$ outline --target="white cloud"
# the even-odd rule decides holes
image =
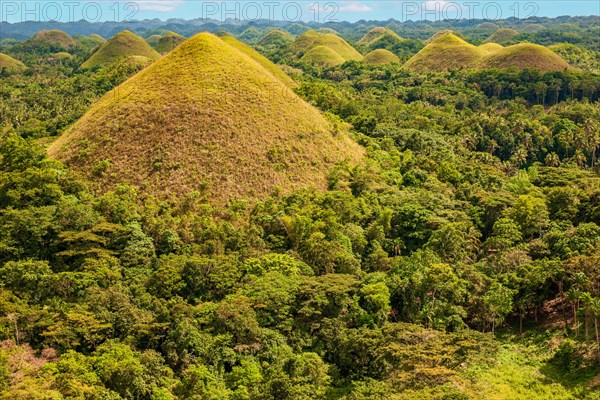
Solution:
[[[140,0],[132,2],[136,4],[140,11],[149,11],[166,12],[170,12],[174,11],[177,7],[183,3],[183,0]]]
[[[345,1],[343,2],[342,2],[339,8],[340,13],[341,12],[358,13],[365,12],[369,12],[373,10],[371,7],[363,3],[356,1]]]

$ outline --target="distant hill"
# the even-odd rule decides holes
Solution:
[[[519,32],[513,29],[507,28],[500,28],[493,33],[486,39],[485,43],[496,43],[501,44],[509,41],[513,39],[520,34]]]
[[[14,46],[11,50],[12,53],[32,55],[36,54],[41,55],[59,52],[68,52],[77,45],[76,41],[66,33],[59,30],[43,30],[36,33],[35,35],[24,42]]]
[[[145,39],[147,43],[151,46],[155,46],[159,41],[162,37],[162,35],[158,34],[153,34]]]
[[[362,55],[347,42],[339,36],[329,33],[320,33],[313,30],[310,30],[305,32],[297,38],[293,46],[293,50],[300,56],[305,56],[311,50],[316,47],[321,46],[328,48],[341,57],[344,61],[357,60],[362,60]],[[307,61],[313,59],[321,59],[323,55],[331,54],[331,52],[325,52],[321,47],[315,51],[305,60]],[[333,57],[326,57],[326,59],[333,61]],[[335,57],[334,58],[339,61],[339,58]]]
[[[157,43],[153,46],[156,51],[162,55],[165,55],[174,49],[184,41],[186,41],[184,37],[176,33],[172,32],[168,32],[159,39]]]
[[[529,43],[521,43],[515,45],[506,47],[496,52],[486,55],[481,61],[479,68],[507,68],[511,67],[522,68],[537,68],[543,71],[556,71],[573,70],[573,67],[568,64],[565,60],[551,50],[543,46]]]
[[[335,131],[319,112],[299,97],[258,61],[229,43],[236,39],[223,39],[203,32],[187,40],[176,49],[104,96],[78,121],[50,146],[49,155],[63,161],[92,180],[99,191],[107,191],[123,181],[135,185],[144,193],[175,199],[190,191],[205,191],[212,202],[222,204],[233,198],[260,199],[278,190],[287,193],[302,187],[326,188],[328,171],[337,162],[344,160],[354,163],[361,159],[364,150],[341,131]]]
[[[96,34],[95,34],[84,37],[77,38],[77,46],[85,51],[89,53],[106,42],[104,38]]]
[[[10,73],[20,72],[26,68],[22,62],[0,52],[0,71],[4,71]]]
[[[266,47],[275,46],[287,46],[293,43],[295,39],[293,35],[286,31],[281,29],[274,29],[270,31],[257,42],[258,46]]]
[[[358,44],[363,46],[368,49],[375,49],[378,43],[385,42],[386,44],[393,43],[398,43],[402,41],[401,37],[393,31],[387,28],[383,27],[375,27],[362,37],[358,42]]]
[[[376,49],[365,56],[362,61],[366,64],[371,65],[380,65],[395,62],[400,62],[399,58],[391,52],[385,49]]]
[[[65,50],[68,50],[76,44],[74,40],[69,35],[62,31],[58,30],[50,30],[46,31],[40,31],[25,43],[34,43],[42,45],[54,46],[59,47]]]
[[[560,71],[573,69],[565,60],[548,48],[537,44],[523,43],[507,47],[503,47],[496,43],[487,43],[477,47],[448,32],[436,36],[434,40],[404,64],[406,68],[420,72],[462,69],[511,68],[537,68],[543,71]]]
[[[238,37],[238,39],[247,43],[254,44],[258,42],[265,34],[265,32],[264,31],[253,26],[251,26],[242,32]]]
[[[460,38],[454,34],[449,32],[445,32],[438,35],[436,34],[431,42],[405,63],[404,66],[409,69],[422,72],[429,71],[439,71],[455,69],[474,68],[484,53],[484,51]]]
[[[125,57],[134,56],[140,56],[145,57],[151,60],[156,60],[160,59],[161,55],[153,49],[140,37],[128,31],[122,31],[103,44],[87,61],[82,64],[81,69],[87,69],[99,66],[103,66],[114,63]]]
[[[522,26],[521,31],[524,33],[531,33],[538,32],[545,29],[544,25],[532,23],[529,23]]]
[[[495,31],[500,27],[496,24],[491,22],[485,22],[476,26],[477,29],[484,31],[491,31],[491,32]]]

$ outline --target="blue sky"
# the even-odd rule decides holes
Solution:
[[[316,1],[260,0],[252,1],[152,0],[128,1],[118,0],[110,0],[22,1],[0,0],[0,20],[14,22],[29,20],[59,20],[64,21],[85,19],[91,21],[119,21],[125,19],[135,19],[139,20],[157,18],[164,20],[171,18],[191,19],[196,18],[212,18],[220,20],[227,18],[235,18],[243,20],[251,20],[259,18],[281,20],[296,20],[325,22],[330,21],[385,20],[392,18],[402,21],[408,20],[470,18],[486,18],[491,20],[516,16],[523,18],[529,16],[600,15],[600,1],[595,0],[561,1],[556,0],[534,1],[477,1],[473,0],[453,1],[390,1],[366,0]]]

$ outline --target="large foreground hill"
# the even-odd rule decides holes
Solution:
[[[342,132],[334,133],[329,124],[317,110],[302,100],[280,79],[254,58],[218,37],[203,32],[188,40],[167,56],[108,93],[83,117],[51,146],[48,153],[94,180],[103,191],[123,182],[135,184],[143,190],[161,197],[171,197],[195,190],[208,190],[211,200],[222,202],[234,197],[256,199],[280,189],[286,192],[305,186],[325,188],[328,170],[337,162],[344,160],[358,161],[362,149]]]

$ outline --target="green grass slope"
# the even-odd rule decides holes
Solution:
[[[93,180],[100,191],[107,191],[123,181],[135,185],[143,192],[166,198],[176,198],[193,190],[205,191],[212,202],[222,204],[232,198],[258,199],[280,190],[285,193],[301,187],[325,188],[329,169],[340,160],[360,161],[363,149],[342,132],[334,132],[320,112],[300,98],[260,63],[228,42],[208,33],[201,33],[187,40],[167,56],[137,74],[103,97],[49,148],[49,155],[60,160]]]
[[[402,38],[397,34],[393,31],[387,28],[383,27],[375,27],[365,34],[357,43],[368,48],[373,48],[379,41],[386,40],[391,43],[397,42],[401,42]]]
[[[101,36],[97,34],[92,34],[88,36],[87,37],[87,38],[96,42],[99,44],[102,44],[106,42],[106,39],[105,39]]]
[[[280,69],[279,67],[263,56],[251,47],[231,36],[223,36],[221,39],[232,46],[249,56],[272,74],[283,83],[287,86],[292,88],[297,86],[297,83]]]
[[[519,33],[518,31],[508,28],[500,28],[493,33],[486,39],[485,43],[497,43],[499,44],[507,42],[515,38]]]
[[[568,64],[565,60],[551,50],[543,46],[529,43],[521,43],[515,45],[506,47],[500,50],[487,55],[480,61],[480,68],[508,68],[512,67],[521,68],[536,68],[545,71],[558,71],[573,70],[573,67]]]
[[[346,61],[362,59],[362,55],[346,41],[337,35],[329,33],[320,33],[313,30],[310,30],[305,32],[297,38],[293,46],[295,52],[299,55],[303,55],[305,54],[315,47],[320,46],[328,47],[340,56]]]
[[[497,43],[485,43],[479,46],[478,45],[478,49],[482,51],[485,54],[490,54],[498,51],[504,48],[503,47],[503,46]]]
[[[472,68],[475,68],[483,55],[485,54],[483,50],[473,45],[468,43],[454,34],[449,32],[445,32],[435,36],[433,40],[404,64],[405,68],[418,72],[437,71]]]
[[[251,26],[245,30],[238,36],[239,40],[240,40],[246,43],[254,44],[260,40],[265,34],[265,32],[264,31],[253,26]]]
[[[366,55],[363,59],[363,63],[370,65],[381,65],[400,61],[398,57],[391,52],[387,50],[383,49],[376,49]]]
[[[162,37],[162,36],[158,34],[154,34],[145,39],[147,43],[151,46],[155,46],[159,41]]]
[[[580,46],[568,43],[558,43],[548,47],[553,51],[560,56],[571,65],[576,68],[597,73],[600,73],[600,51],[593,50],[584,48]]]
[[[157,43],[153,46],[156,51],[162,55],[166,55],[186,40],[184,37],[176,33],[172,32],[168,32],[159,39]]]
[[[90,52],[107,42],[104,38],[96,34],[93,34],[86,37],[82,37],[77,40],[77,46],[85,50],[86,51]]]
[[[8,72],[20,72],[26,68],[22,62],[0,52],[0,71],[4,70]]]
[[[330,67],[343,64],[346,60],[336,52],[329,47],[322,45],[320,45],[312,48],[301,57],[300,60],[305,63],[314,64],[325,67]]]
[[[87,69],[99,66],[105,66],[116,62],[125,57],[134,56],[142,56],[154,60],[160,59],[161,55],[153,49],[140,37],[128,31],[122,31],[103,44],[87,61],[82,64],[81,69]]]

